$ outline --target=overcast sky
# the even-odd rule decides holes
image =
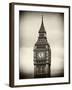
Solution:
[[[20,12],[20,26],[19,24],[20,28],[20,70],[21,70],[25,73],[30,74],[28,73],[33,73],[34,71],[33,56],[33,51],[34,45],[36,42],[38,38],[38,32],[40,28],[42,19],[42,13],[43,15],[43,19],[44,25],[47,35],[47,39],[50,45],[51,49],[51,75],[54,76],[52,75],[57,75],[61,73],[63,73],[64,67],[64,16],[63,14],[53,13],[46,13],[30,12]]]

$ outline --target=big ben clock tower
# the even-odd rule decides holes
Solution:
[[[46,33],[44,26],[43,20],[43,16],[42,15],[42,19],[41,26],[39,32],[39,36],[37,42],[35,43],[34,50],[34,78],[41,78],[46,77],[50,77],[50,73],[51,59],[51,51],[49,43],[47,42]]]

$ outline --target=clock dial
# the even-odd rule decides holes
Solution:
[[[39,52],[38,54],[38,58],[41,58],[39,59],[44,58],[45,55],[44,52]]]

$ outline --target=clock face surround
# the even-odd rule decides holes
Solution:
[[[37,54],[39,55],[37,55],[39,59],[43,59],[45,56],[45,52],[42,51]]]

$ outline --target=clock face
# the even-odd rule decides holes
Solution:
[[[38,54],[38,58],[41,59],[45,57],[45,53],[43,52],[39,52]]]

